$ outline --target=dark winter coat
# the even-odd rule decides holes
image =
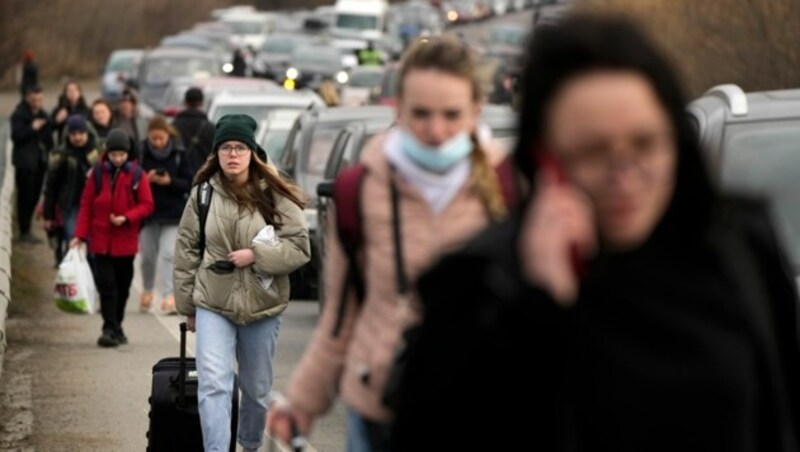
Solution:
[[[204,164],[208,156],[211,152],[215,130],[214,124],[210,121],[205,113],[196,109],[187,109],[182,111],[178,114],[173,122],[173,126],[177,129],[181,136],[181,140],[187,152],[193,175]]]
[[[91,253],[116,257],[134,256],[138,253],[139,233],[142,221],[153,212],[154,204],[149,182],[143,171],[139,180],[133,181],[138,163],[134,161],[127,162],[118,170],[104,157],[101,164],[93,168],[88,177],[81,198],[81,203],[74,236],[89,242],[89,249]],[[114,226],[110,221],[110,214],[126,216],[127,221],[120,226]],[[103,172],[101,190],[96,192],[94,173],[98,169]]]
[[[58,113],[62,108],[66,109],[68,113],[67,117],[77,114],[88,120],[91,115],[91,111],[83,97],[80,97],[78,103],[75,105],[70,105],[63,93],[59,98],[58,105],[52,110],[51,117],[55,126],[55,130],[57,134],[57,143],[62,144],[66,141],[66,136],[65,131],[67,119],[66,118],[61,122],[56,122],[56,117]]]
[[[762,205],[741,201],[727,201],[716,211],[710,235],[700,244],[651,240],[639,249],[621,254],[602,255],[591,262],[574,309],[559,308],[547,293],[524,282],[517,253],[518,227],[513,222],[493,227],[463,251],[445,259],[417,284],[425,309],[425,319],[410,341],[406,371],[398,391],[394,440],[397,451],[417,450],[419,438],[425,438],[426,450],[485,450],[600,451],[796,451],[800,426],[800,353],[797,340],[797,295],[794,280]]]
[[[163,159],[158,157],[157,153],[153,151],[147,139],[141,145],[142,153],[140,161],[145,172],[162,169],[169,173],[171,180],[171,185],[165,186],[151,184],[155,206],[154,214],[147,220],[160,223],[177,225],[182,215],[189,193],[193,176],[190,166],[190,162],[182,145],[179,141],[172,139],[168,145],[172,147],[171,152]]]
[[[13,163],[16,168],[33,171],[46,169],[48,152],[53,148],[53,125],[46,112],[42,110],[34,114],[26,101],[22,101],[17,106],[11,117],[11,136],[13,144]],[[49,121],[38,131],[33,130],[32,124],[35,119],[43,119]]]
[[[56,207],[65,213],[79,207],[81,197],[88,173],[91,169],[100,159],[100,153],[96,148],[93,135],[90,135],[86,145],[79,149],[71,145],[68,139],[66,144],[52,153],[50,157],[50,162],[45,186],[44,207],[44,218],[53,221],[56,217]]]

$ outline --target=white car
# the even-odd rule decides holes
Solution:
[[[258,122],[267,119],[270,112],[279,109],[284,110],[291,109],[300,112],[305,110],[312,106],[325,106],[323,100],[314,92],[305,90],[295,91],[289,91],[276,87],[274,91],[254,93],[223,92],[215,96],[209,108],[208,115],[210,120],[215,123],[223,116],[229,114],[246,114],[252,117]]]
[[[349,75],[349,80],[347,84],[342,87],[341,102],[342,106],[360,106],[367,105],[377,100],[377,97],[385,71],[383,67],[377,66],[361,66],[353,68]]]
[[[261,147],[265,149],[270,159],[277,164],[281,159],[284,148],[288,137],[297,118],[302,112],[296,109],[275,109],[270,112],[264,120],[260,122],[259,127],[256,133],[256,141]]]

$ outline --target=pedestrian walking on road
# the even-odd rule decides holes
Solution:
[[[50,155],[44,195],[44,206],[43,215],[45,222],[45,230],[50,231],[57,228],[62,229],[62,237],[57,237],[55,250],[56,266],[64,256],[64,249],[74,235],[81,198],[88,173],[93,166],[100,160],[100,154],[95,144],[95,137],[89,133],[87,121],[81,115],[73,115],[68,119],[66,128],[67,134],[67,141],[62,147],[58,148]],[[61,222],[57,221],[60,216]]]
[[[137,153],[140,151],[138,147],[141,142],[147,138],[148,132],[148,119],[141,114],[138,107],[138,98],[133,90],[126,88],[123,92],[117,104],[117,109],[112,127],[120,128],[133,138],[137,146]]]
[[[519,137],[514,158],[533,189],[522,211],[508,222],[493,226],[462,251],[445,258],[421,280],[418,287],[426,316],[408,344],[402,381],[398,386],[393,451],[428,450],[710,451],[798,451],[800,423],[800,352],[797,340],[797,295],[794,277],[764,204],[721,193],[711,181],[675,73],[653,42],[628,21],[616,17],[577,15],[533,32],[523,79]]]
[[[56,144],[63,145],[66,139],[66,135],[64,132],[68,118],[73,115],[80,115],[85,119],[90,118],[91,112],[84,98],[80,85],[75,81],[68,81],[64,86],[61,95],[59,96],[57,106],[53,109],[52,118],[55,125],[57,136]]]
[[[98,150],[105,151],[105,141],[107,136],[113,125],[113,110],[108,102],[102,99],[96,99],[91,106],[91,114],[89,120],[89,131],[95,138]]]
[[[202,110],[204,99],[203,90],[192,86],[187,91],[184,97],[185,109],[176,115],[173,125],[180,134],[182,143],[186,149],[191,169],[193,175],[204,165],[211,151],[215,129],[214,125]]]
[[[233,55],[232,62],[231,60],[232,67],[232,71],[230,75],[236,77],[245,77],[247,69],[247,63],[243,51],[240,49],[235,49]]]
[[[107,150],[99,164],[95,165],[89,174],[83,189],[75,234],[69,246],[76,247],[88,242],[88,249],[95,257],[95,280],[101,301],[101,311],[103,319],[102,333],[98,341],[100,347],[114,347],[129,343],[122,326],[134,270],[133,262],[138,250],[139,237],[142,221],[153,212],[154,204],[149,181],[139,166],[132,151],[135,147],[130,137],[121,129],[113,129],[108,135]]]
[[[227,451],[230,445],[232,393],[234,382],[234,356],[237,362],[241,397],[238,432],[238,441],[245,451],[257,451],[263,444],[263,434],[273,376],[272,365],[282,313],[287,307],[290,297],[289,274],[310,260],[310,247],[307,227],[302,209],[304,204],[302,190],[280,174],[275,166],[267,161],[267,154],[255,141],[256,121],[247,115],[226,115],[219,120],[214,139],[212,156],[195,177],[195,185],[180,222],[175,263],[176,300],[179,312],[186,316],[189,329],[197,333],[198,399],[205,451]]]
[[[310,344],[288,382],[286,400],[271,410],[268,430],[288,443],[291,420],[307,435],[314,420],[330,409],[339,392],[348,408],[347,451],[389,451],[388,435],[392,412],[382,401],[388,371],[403,328],[417,321],[419,314],[414,288],[417,276],[439,259],[442,253],[458,249],[492,221],[504,218],[507,209],[495,171],[489,161],[494,151],[476,137],[483,95],[477,78],[474,54],[452,38],[435,38],[415,44],[407,53],[400,70],[396,127],[366,145],[360,161],[365,170],[357,202],[364,239],[362,248],[346,252],[340,242],[336,219],[329,220],[326,235],[324,303],[320,320]],[[364,297],[359,301],[358,290],[343,290],[351,263],[356,277],[363,281]]]
[[[39,200],[46,171],[49,151],[53,148],[53,124],[43,108],[43,91],[37,86],[28,87],[25,99],[18,104],[11,117],[11,137],[13,145],[13,152],[12,156],[15,173],[17,200],[17,218],[21,242],[33,244],[42,242],[33,236],[30,229],[34,211]]]
[[[161,301],[161,311],[168,314],[176,314],[173,290],[173,267],[175,243],[180,219],[189,195],[193,176],[188,158],[175,128],[162,117],[156,116],[150,122],[148,128],[148,138],[139,146],[142,150],[141,165],[151,185],[155,204],[155,210],[145,223],[140,235],[141,267],[143,290],[140,300],[140,308],[144,313],[150,310],[158,275],[161,283],[160,297]]]
[[[29,89],[35,87],[39,86],[38,67],[34,60],[34,54],[32,50],[26,49],[23,53],[22,62],[21,62],[19,79],[21,96],[23,101]]]

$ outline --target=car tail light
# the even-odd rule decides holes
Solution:
[[[174,117],[178,115],[179,109],[177,106],[168,106],[163,109],[163,114],[168,117]]]

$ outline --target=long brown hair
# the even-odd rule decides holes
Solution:
[[[264,218],[278,230],[283,226],[282,215],[276,208],[275,194],[276,193],[289,199],[302,209],[306,203],[306,198],[302,190],[294,183],[281,175],[275,166],[263,162],[253,149],[248,169],[249,173],[247,183],[243,186],[236,186],[226,177],[222,173],[217,152],[212,152],[204,164],[195,175],[194,184],[198,185],[209,180],[216,174],[220,175],[219,179],[224,190],[238,205],[240,210],[259,211]],[[266,190],[262,186],[262,181],[266,181]]]
[[[397,94],[399,98],[403,98],[404,82],[407,75],[414,70],[435,70],[464,79],[470,82],[472,89],[472,101],[480,104],[483,100],[483,91],[477,74],[475,57],[468,47],[454,38],[446,37],[424,38],[416,41],[404,55],[398,78]],[[470,156],[478,191],[490,216],[495,220],[503,219],[508,213],[503,197],[500,184],[497,175],[489,161],[486,153],[473,130],[471,137],[473,144],[473,150]]]

